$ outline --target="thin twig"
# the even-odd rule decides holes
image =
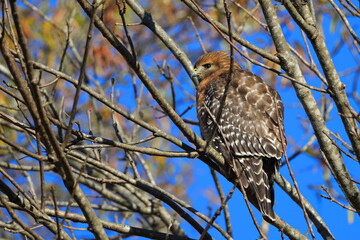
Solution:
[[[326,192],[328,196],[323,195],[319,195],[322,197],[331,201],[332,202],[336,203],[337,204],[345,209],[350,210],[348,211],[355,212],[356,214],[356,210],[341,203],[332,196],[330,192],[325,186],[321,185],[321,188]]]
[[[330,135],[324,132],[325,135],[329,138],[333,145],[337,147],[340,151],[350,158],[358,162],[360,161],[355,157],[346,152],[344,149],[342,149]],[[330,134],[332,134],[331,131]],[[335,136],[334,133],[333,135]]]
[[[167,151],[163,151],[156,148],[148,147],[139,147],[137,146],[124,143],[115,141],[108,139],[92,135],[86,134],[82,132],[77,132],[79,138],[82,139],[90,141],[95,143],[106,144],[113,147],[117,147],[130,151],[138,152],[143,153],[154,156],[173,157],[178,157],[195,158],[199,156],[199,154],[197,151],[189,152],[183,152]]]
[[[328,0],[330,3],[334,8],[339,15],[340,17],[343,21],[346,27],[350,33],[353,37],[356,42],[360,45],[360,38],[358,37],[353,29],[350,24],[346,17],[340,9],[333,0]]]
[[[233,193],[234,193],[236,188],[236,184],[234,184],[234,185],[227,195],[226,200],[225,198],[223,203],[222,201],[221,204],[219,208],[216,211],[213,216],[207,224],[199,239],[199,240],[203,240],[207,232],[212,224],[221,213],[225,206],[227,206],[227,202],[232,198]]]
[[[129,43],[133,58],[134,58],[134,61],[137,61],[137,56],[134,45],[128,30],[125,16],[126,12],[126,4],[125,0],[122,0],[122,4],[121,5],[120,0],[116,0],[116,5],[118,6],[118,10],[122,20],[123,25],[122,25],[124,29],[126,37],[127,37],[128,43]]]
[[[316,136],[314,135],[312,135],[307,142],[302,148],[298,150],[290,156],[288,158],[289,162],[290,161],[297,157],[298,155],[307,151],[315,141],[316,140]],[[282,161],[284,162],[281,162],[280,166],[282,166],[286,164],[286,161]]]
[[[93,32],[94,22],[94,17],[96,14],[98,3],[95,7],[95,2],[94,0],[93,11],[92,9],[92,14],[90,17],[90,22],[87,34],[87,37],[85,46],[85,50],[82,62],[80,69],[80,72],[78,80],[78,85],[77,85],[70,117],[62,145],[63,150],[66,146],[71,134],[72,127],[74,123],[76,114],[77,114],[77,107],[80,96],[81,86],[85,78],[85,73],[87,61],[91,46],[91,41]]]
[[[42,211],[45,207],[45,174],[44,165],[45,165],[43,161],[39,161],[40,173],[40,188],[41,194],[40,192],[41,197],[41,201],[40,206]],[[41,143],[40,136],[38,132],[36,132],[37,151],[37,152],[40,156],[41,154]]]
[[[215,184],[217,190],[220,198],[221,205],[223,206],[225,223],[226,225],[226,229],[229,235],[232,236],[232,227],[230,218],[230,214],[228,204],[226,203],[226,199],[222,187],[218,178],[216,174],[216,171],[212,169],[210,169],[211,174]]]
[[[260,20],[253,15],[251,11],[250,13],[246,8],[241,5],[242,4],[233,0],[230,1],[233,2],[233,3],[247,14],[247,16],[251,17],[254,21],[258,23],[261,27],[268,31],[268,29],[267,24],[261,22],[261,20]],[[257,9],[259,5],[258,2],[254,9]]]
[[[62,55],[60,59],[59,68],[58,70],[61,71],[63,70],[63,66],[65,59],[68,47],[69,47],[71,37],[70,39],[71,32],[70,29],[70,22],[67,21],[66,28],[66,40],[64,48]]]
[[[191,16],[188,16],[188,18],[195,32],[196,37],[199,43],[204,54],[208,52],[207,51],[205,45],[204,45],[199,33],[199,32]]]
[[[61,239],[61,233],[62,225],[60,225],[58,213],[59,208],[58,210],[55,194],[55,187],[53,184],[50,189],[51,197],[52,200],[54,204],[55,216],[56,223],[57,227],[57,232],[55,236],[55,239]]]
[[[167,68],[166,70],[164,69],[165,67],[160,66],[158,62],[154,59],[156,65],[161,75],[170,83],[170,87],[171,91],[172,101],[171,101],[173,109],[176,111],[176,94],[173,81],[173,76],[171,72],[170,68],[167,64],[166,67]]]

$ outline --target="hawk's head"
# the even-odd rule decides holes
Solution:
[[[222,51],[216,51],[214,52],[208,53],[201,56],[195,63],[193,76],[197,76],[199,81],[201,81],[206,78],[213,75],[217,75],[229,70],[230,66],[230,59],[231,59],[226,52]],[[234,60],[234,68],[240,68],[240,66]]]

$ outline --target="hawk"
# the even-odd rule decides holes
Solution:
[[[201,133],[204,139],[210,142],[215,149],[220,152],[235,174],[238,183],[242,185],[250,202],[259,209],[265,219],[275,220],[275,214],[273,210],[274,198],[274,189],[273,184],[276,171],[286,145],[283,124],[283,106],[279,94],[259,77],[251,72],[243,70],[237,62],[233,61],[232,77],[229,76],[231,58],[222,50],[202,55],[195,63],[194,69],[199,81],[196,98],[197,104],[197,112]]]

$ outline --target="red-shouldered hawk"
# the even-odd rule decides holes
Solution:
[[[247,197],[252,204],[258,208],[265,218],[275,221],[275,214],[273,210],[274,196],[273,182],[278,163],[282,156],[285,144],[285,138],[283,128],[283,105],[277,92],[267,84],[259,77],[250,72],[243,70],[234,60],[233,69],[233,75],[228,87],[224,104],[220,106],[229,77],[230,59],[226,52],[218,51],[202,55],[196,62],[194,67],[200,83],[197,88],[197,111],[201,133],[204,139],[212,142],[212,146],[220,152],[233,170],[238,173],[239,179],[245,190]]]

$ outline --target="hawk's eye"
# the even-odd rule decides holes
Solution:
[[[211,66],[211,64],[204,64],[203,67],[207,69],[209,69]]]

